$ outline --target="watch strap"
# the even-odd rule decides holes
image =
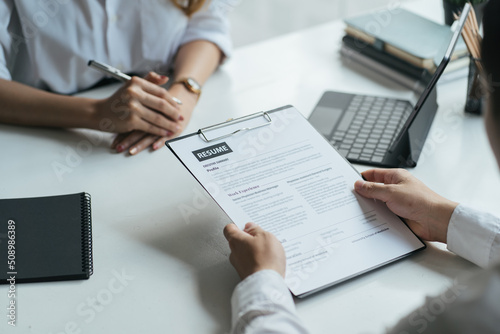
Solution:
[[[186,77],[187,78],[182,78],[178,79],[171,84],[173,85],[178,84],[182,84],[187,90],[197,95],[200,95],[201,93],[201,87],[196,80],[192,78]],[[192,81],[199,87],[196,87],[189,82]]]

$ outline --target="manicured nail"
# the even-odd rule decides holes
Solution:
[[[184,119],[185,118],[181,115],[179,115],[178,120],[183,121]]]
[[[116,150],[119,154],[120,153],[124,151],[124,146],[120,145],[118,146],[117,146]]]
[[[137,148],[135,147],[133,148],[128,152],[132,155],[135,155],[137,152]]]
[[[164,75],[160,75],[161,80],[162,79],[164,79],[168,78],[168,77]]]

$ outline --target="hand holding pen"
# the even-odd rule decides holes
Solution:
[[[109,98],[97,101],[96,111],[93,119],[103,131],[122,133],[137,130],[154,135],[162,137],[169,137],[183,130],[179,123],[184,119],[180,112],[179,106],[181,101],[172,96],[167,90],[150,81],[167,83],[168,78],[152,72],[147,76],[159,76],[154,80],[148,80],[137,77],[131,77],[112,67],[95,61],[90,61],[88,65],[118,79],[125,81],[124,85]]]

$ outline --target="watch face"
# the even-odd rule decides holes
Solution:
[[[191,78],[187,78],[187,80],[188,84],[196,90],[200,90],[201,88],[199,84],[193,79]]]

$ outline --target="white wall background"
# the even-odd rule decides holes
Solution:
[[[252,43],[316,25],[329,21],[350,16],[380,8],[399,5],[403,2],[408,2],[408,0],[242,0],[230,15],[232,27],[233,40],[235,47],[246,45]],[[442,0],[434,0],[437,2]]]

